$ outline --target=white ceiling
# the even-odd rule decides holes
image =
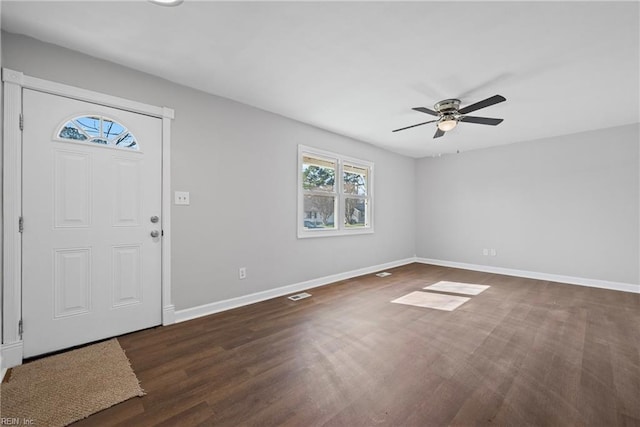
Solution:
[[[266,2],[209,2],[186,0],[180,7],[160,7],[145,1],[125,2],[12,2],[2,1],[2,28],[118,63],[188,86],[225,97],[410,156],[418,157],[466,150],[639,122],[639,4],[635,2]],[[432,140],[435,123],[392,134],[394,129],[429,120],[431,116],[410,110],[418,105],[430,108],[441,99],[458,97],[464,106],[496,94],[504,95],[507,101],[471,114],[506,119],[497,127],[463,123],[440,139]]]

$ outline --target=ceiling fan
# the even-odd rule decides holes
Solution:
[[[447,99],[439,102],[434,105],[434,110],[423,107],[419,107],[413,108],[413,110],[439,117],[438,119],[416,124],[391,131],[396,132],[423,125],[430,123],[437,122],[437,129],[433,138],[438,138],[444,135],[446,131],[450,131],[457,126],[458,122],[463,122],[495,126],[501,123],[503,119],[468,116],[466,114],[507,100],[502,95],[495,95],[491,97],[467,106],[463,108],[459,108],[461,100],[455,99]]]

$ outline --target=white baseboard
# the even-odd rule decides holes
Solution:
[[[4,381],[5,376],[7,371],[7,368],[1,368],[0,371],[0,382]]]
[[[195,307],[176,311],[175,316],[176,323],[185,321],[255,303],[270,299],[321,286],[386,269],[413,263],[416,261],[414,257],[341,273],[277,288],[216,302]]]
[[[175,306],[173,305],[168,305],[163,307],[162,318],[162,325],[164,326],[172,324],[176,322]]]
[[[199,306],[181,310],[176,310],[174,314],[176,323],[182,322],[251,304],[329,284],[355,277],[416,262],[420,263],[478,271],[541,280],[635,293],[640,293],[640,285],[559,275],[498,267],[416,257],[405,259],[328,276],[251,294]]]
[[[640,285],[627,283],[609,281],[576,277],[513,269],[492,266],[472,264],[450,261],[422,258],[417,257],[416,262],[427,264],[471,270],[512,276],[563,283],[591,287],[620,291],[636,293],[640,293]]]
[[[5,369],[20,365],[22,364],[23,356],[23,341],[19,341],[13,343],[3,344],[0,350],[2,353],[2,369]]]

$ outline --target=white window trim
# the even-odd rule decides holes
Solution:
[[[369,161],[354,158],[331,152],[302,145],[298,145],[297,184],[297,214],[296,218],[297,226],[297,238],[309,238],[366,234],[370,234],[374,233],[374,163]],[[310,230],[305,228],[302,219],[304,215],[304,194],[302,176],[303,159],[304,155],[316,156],[322,158],[326,158],[336,161],[336,177],[335,184],[336,192],[331,194],[335,195],[337,201],[336,214],[334,214],[336,227],[335,229],[318,229]],[[367,187],[367,197],[369,201],[368,212],[368,225],[364,227],[352,228],[346,228],[343,223],[342,216],[344,208],[345,198],[364,198],[359,196],[346,194],[344,193],[343,182],[343,165],[346,164],[365,167],[369,169],[369,173]]]

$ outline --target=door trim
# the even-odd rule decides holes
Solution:
[[[30,89],[156,117],[162,119],[162,225],[161,286],[162,304],[161,308],[163,326],[175,323],[175,309],[171,297],[171,201],[170,148],[171,121],[174,117],[174,109],[154,106],[101,93],[24,75],[23,72],[2,68],[2,77],[4,92],[3,117],[3,139],[2,164],[3,168],[2,249],[2,283],[2,344],[1,353],[2,369],[22,364],[23,355],[23,343],[20,331],[22,290],[22,242],[18,222],[22,214],[22,133],[21,126],[22,100],[22,89]]]

